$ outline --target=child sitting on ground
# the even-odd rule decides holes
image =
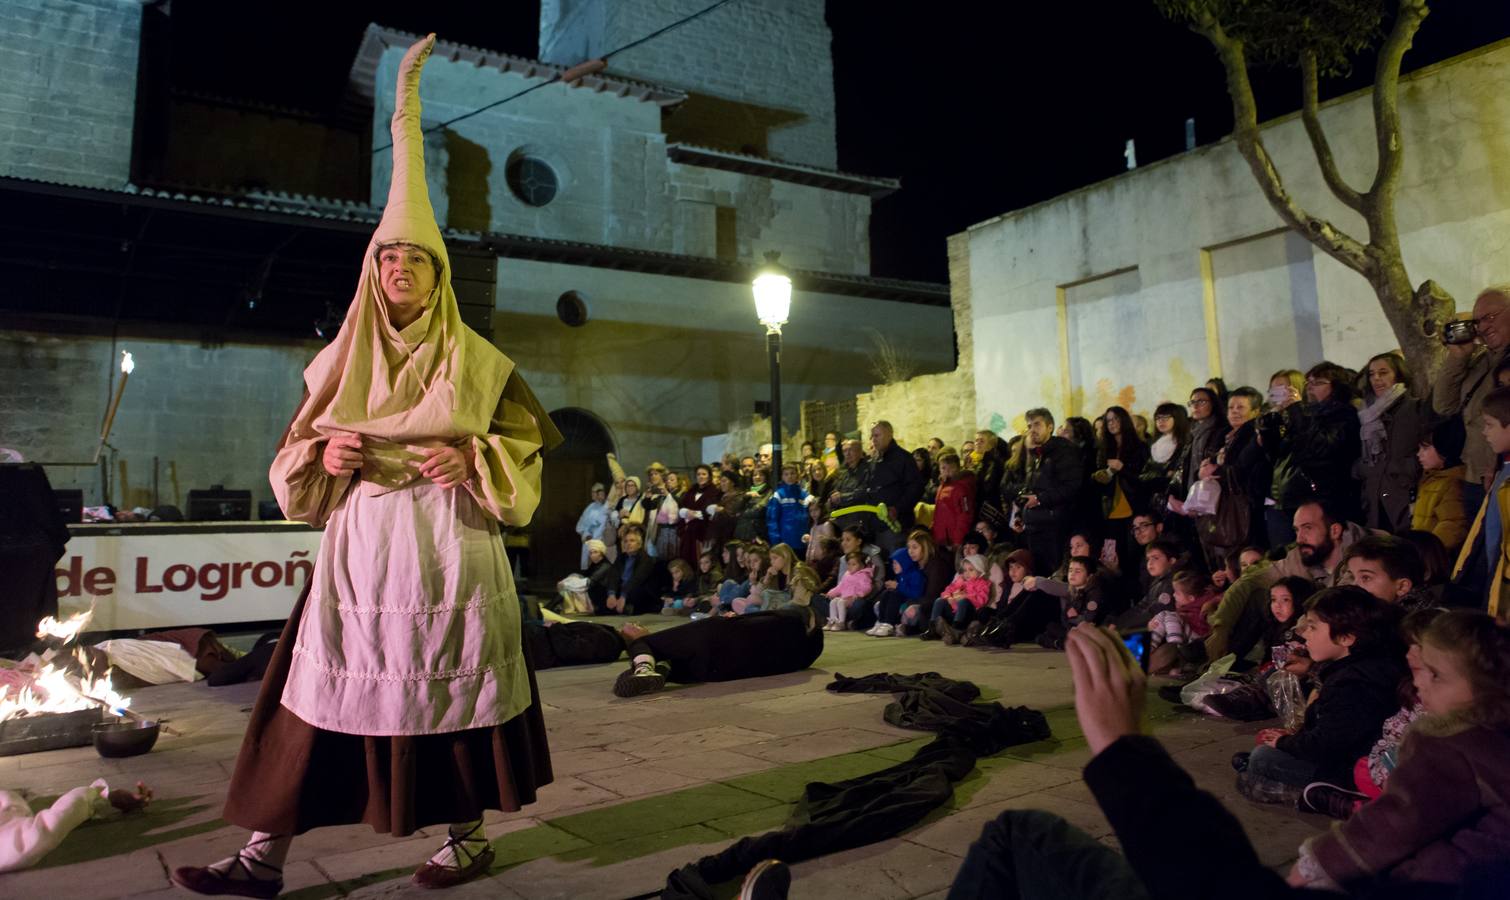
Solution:
[[[768,561],[768,552],[764,545],[752,543],[745,545],[741,551],[744,581],[736,582],[731,578],[724,581],[719,592],[719,613],[732,614],[736,612],[734,604],[736,600],[742,601],[741,609],[751,596],[758,598],[763,588],[762,582],[766,573]]]
[[[736,612],[745,613],[763,610],[775,610],[791,605],[792,595],[788,584],[799,563],[795,552],[789,544],[780,543],[770,548],[766,573],[762,580],[761,590],[747,598],[742,609],[738,600],[733,603]]]
[[[860,601],[871,594],[873,587],[873,572],[863,552],[855,551],[845,555],[845,571],[834,588],[828,592],[829,602],[828,620],[823,630],[833,632],[847,630],[847,613],[850,604]]]
[[[811,527],[802,540],[806,544],[805,561],[811,565],[821,558],[821,552],[825,539],[838,542],[838,530],[827,515],[827,503],[816,500],[807,507]]]
[[[697,601],[696,606],[703,609],[710,602],[716,599],[719,586],[723,580],[723,570],[719,563],[717,555],[711,550],[700,553],[698,563],[698,574],[694,592]]]
[[[660,612],[664,615],[690,615],[694,605],[693,598],[694,578],[691,566],[683,559],[677,558],[670,561],[667,567],[670,579],[667,592],[662,595],[663,606]]]
[[[1147,625],[1150,632],[1151,655],[1149,674],[1178,674],[1186,664],[1202,662],[1205,657],[1202,641],[1211,631],[1206,615],[1219,604],[1220,598],[1206,577],[1193,570],[1183,570],[1172,577],[1174,608],[1156,613]]]
[[[1456,556],[1468,533],[1470,518],[1474,511],[1465,509],[1463,488],[1465,468],[1461,458],[1465,440],[1465,427],[1460,416],[1449,416],[1421,441],[1416,455],[1423,471],[1416,488],[1416,497],[1412,510],[1412,529],[1429,531],[1440,540],[1449,559]]]
[[[1239,756],[1233,763],[1241,768],[1236,787],[1246,797],[1257,802],[1296,805],[1303,788],[1315,780],[1346,784],[1356,760],[1367,752],[1379,736],[1383,722],[1398,709],[1396,690],[1406,671],[1405,652],[1398,635],[1399,607],[1384,603],[1360,587],[1349,585],[1323,590],[1309,600],[1304,640],[1320,686],[1307,708],[1301,728],[1292,735],[1281,729],[1266,729],[1258,733],[1259,746],[1245,758]]]
[[[1426,714],[1408,728],[1399,759],[1379,798],[1367,804],[1333,830],[1304,843],[1288,881],[1295,886],[1353,890],[1405,883],[1459,885],[1476,868],[1503,866],[1510,853],[1510,712],[1510,628],[1479,611],[1455,610],[1437,615],[1422,635],[1415,685]],[[1486,871],[1479,876],[1480,892],[1498,882]]]
[[[606,543],[598,539],[590,539],[585,544],[588,554],[588,564],[582,571],[566,576],[557,585],[561,603],[561,612],[567,615],[593,615],[598,604],[603,604],[609,592],[608,586],[613,574],[613,567],[606,557]]]
[[[924,639],[942,639],[946,645],[957,645],[961,634],[968,626],[976,611],[985,606],[989,599],[990,583],[985,576],[986,566],[984,555],[972,554],[961,559],[957,577],[947,585],[933,604],[928,629],[920,636]]]
[[[1161,613],[1174,609],[1174,595],[1172,583],[1175,567],[1180,556],[1180,547],[1176,541],[1166,538],[1157,538],[1147,545],[1144,556],[1144,563],[1149,579],[1144,598],[1139,604],[1116,618],[1116,626],[1125,632],[1142,628],[1153,629],[1149,621]]]
[[[838,538],[829,536],[821,536],[816,538],[811,546],[817,549],[816,554],[809,557],[808,563],[814,570],[819,579],[819,586],[837,582],[836,575],[842,574],[842,555]]]
[[[1064,581],[1046,577],[1030,576],[1023,581],[1024,589],[1031,591],[1039,591],[1059,599],[1061,612],[1057,621],[1048,623],[1037,637],[1037,644],[1048,649],[1063,650],[1069,630],[1084,621],[1099,624],[1103,614],[1103,601],[1100,584],[1096,578],[1097,564],[1090,556],[1077,555],[1070,558],[1066,564]]]

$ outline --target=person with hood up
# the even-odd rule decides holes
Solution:
[[[484,810],[517,811],[553,778],[538,691],[521,635],[521,610],[501,536],[502,527],[527,525],[539,503],[543,455],[562,439],[508,358],[463,323],[450,279],[449,259],[429,199],[425,179],[418,86],[421,69],[435,42],[430,34],[403,55],[392,122],[393,170],[388,203],[363,260],[361,279],[338,335],[304,371],[307,392],[277,450],[269,476],[279,505],[289,517],[324,529],[315,568],[276,645],[231,779],[223,818],[254,833],[243,850],[209,866],[177,868],[171,880],[196,893],[272,897],[282,890],[281,868],[294,836],[316,827],[364,823],[398,838],[432,826],[450,825],[447,840],[413,878],[422,887],[448,887],[487,871],[494,855],[482,827]]]

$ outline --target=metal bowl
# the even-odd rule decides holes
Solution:
[[[128,720],[100,724],[93,727],[92,732],[93,743],[100,756],[110,758],[130,757],[147,753],[151,750],[159,736],[160,727],[157,721],[134,721]]]

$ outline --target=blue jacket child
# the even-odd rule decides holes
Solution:
[[[800,484],[783,481],[774,490],[766,507],[767,527],[767,536],[772,546],[784,543],[799,551],[805,546],[801,538],[809,532],[810,519],[806,503],[809,496]]]

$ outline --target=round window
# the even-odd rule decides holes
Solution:
[[[564,293],[558,298],[557,305],[558,318],[565,324],[571,327],[579,327],[586,324],[588,320],[588,311],[585,297],[573,289]]]
[[[506,169],[506,179],[511,190],[522,202],[535,207],[542,207],[553,201],[559,186],[558,177],[553,169],[543,160],[537,157],[528,155],[519,155],[508,162]]]

